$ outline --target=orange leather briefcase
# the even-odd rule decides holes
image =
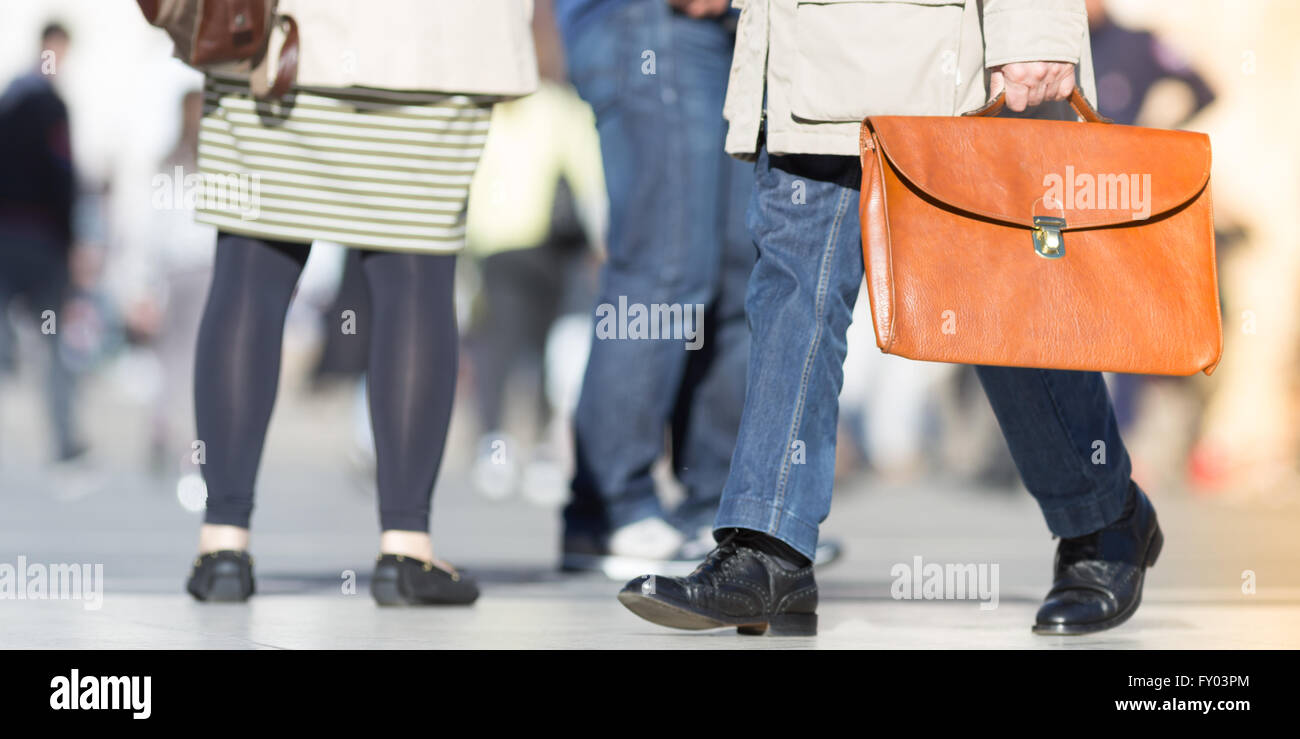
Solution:
[[[860,151],[863,174],[860,211],[865,268],[877,344],[883,352],[913,359],[974,364],[1176,375],[1211,373],[1221,358],[1222,344],[1210,187],[1211,146],[1205,134],[1117,125],[1099,116],[1076,89],[1070,101],[1082,122],[992,118],[1002,108],[1002,97],[962,117],[870,116],[862,122]]]

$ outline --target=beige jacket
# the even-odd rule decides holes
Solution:
[[[754,157],[765,112],[769,152],[858,155],[859,122],[867,115],[956,115],[986,102],[986,68],[1017,61],[1054,61],[1078,63],[1080,87],[1089,101],[1096,101],[1084,0],[733,0],[733,6],[742,8],[724,114],[730,125],[725,149],[740,158]]]
[[[304,86],[338,87],[363,86],[399,90],[440,91],[510,96],[529,94],[537,87],[537,67],[530,26],[534,0],[279,0],[278,12],[295,17],[300,33],[300,52],[297,84]],[[278,34],[271,39],[272,54],[276,53],[282,40]]]

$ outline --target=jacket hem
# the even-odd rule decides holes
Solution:
[[[846,134],[789,132],[769,132],[766,147],[771,155],[793,154],[805,154],[851,156],[859,156],[859,124],[848,122],[853,128],[852,132]]]

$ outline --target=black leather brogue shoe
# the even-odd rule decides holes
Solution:
[[[1072,635],[1096,632],[1116,627],[1130,618],[1140,604],[1146,568],[1154,565],[1163,545],[1163,538],[1152,503],[1138,487],[1130,482],[1130,501],[1123,518],[1090,535],[1060,539],[1055,560],[1055,581],[1037,615],[1034,633],[1049,635]]]
[[[812,565],[791,567],[772,555],[749,546],[734,531],[724,539],[691,574],[684,577],[641,576],[627,583],[618,596],[619,601],[636,615],[657,624],[674,628],[696,630],[735,626],[741,634],[762,634],[766,632],[780,636],[816,635],[818,592]]]

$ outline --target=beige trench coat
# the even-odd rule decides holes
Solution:
[[[278,12],[293,16],[299,26],[300,46],[298,86],[337,87],[363,86],[395,90],[454,92],[512,97],[532,93],[537,87],[537,68],[530,26],[534,0],[287,0],[279,0]],[[272,54],[276,53],[283,38],[277,33],[271,41]],[[235,69],[227,67],[219,71],[230,75]]]
[[[1078,81],[1087,99],[1096,102],[1084,0],[776,0],[732,0],[742,10],[724,112],[730,126],[726,144],[729,154],[751,159],[756,152],[765,113],[769,152],[858,155],[859,122],[867,115],[954,115],[980,106],[986,99],[986,68],[1022,60],[1078,63]]]

